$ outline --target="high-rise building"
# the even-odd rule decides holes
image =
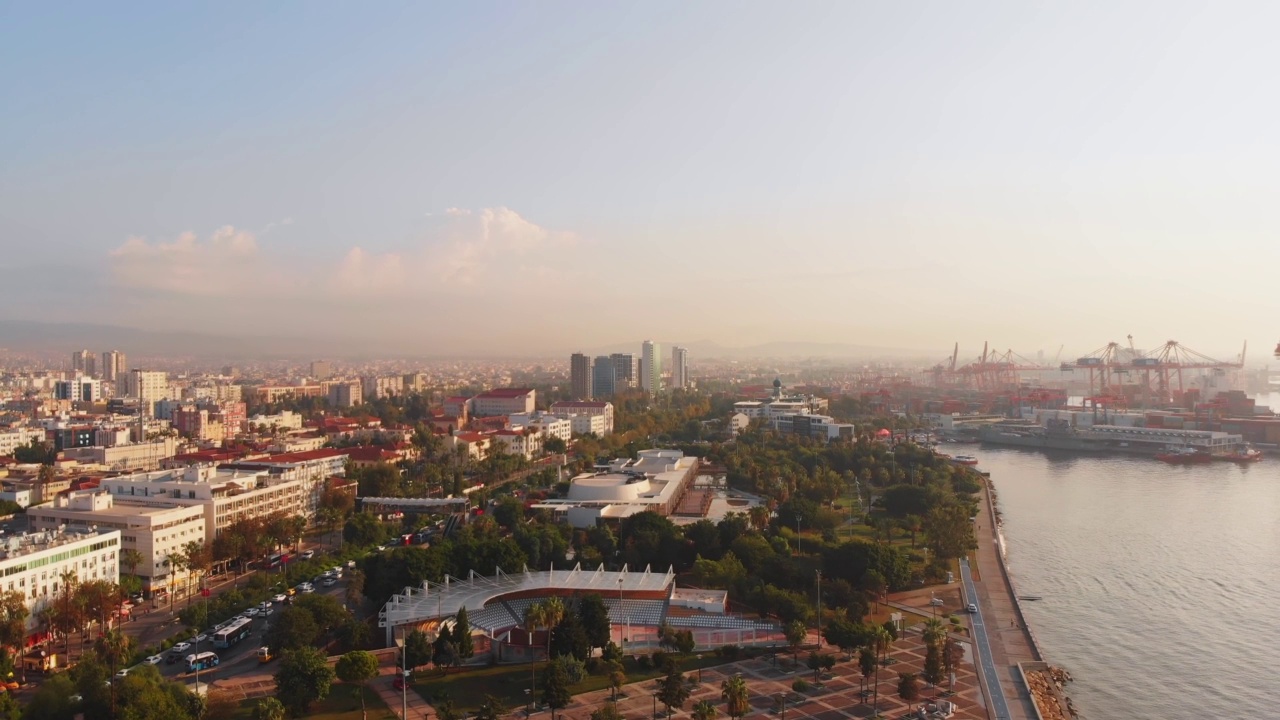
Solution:
[[[55,383],[54,394],[55,398],[61,400],[68,400],[76,402],[98,402],[101,398],[101,386],[99,380],[84,376],[79,376],[69,381],[59,381]]]
[[[687,362],[687,349],[674,345],[672,354],[671,387],[675,389],[683,389],[688,387],[689,380]]]
[[[634,385],[636,379],[635,370],[635,360],[633,355],[628,353],[615,353],[610,356],[614,366],[615,390],[625,387],[630,387]]]
[[[163,371],[148,371],[135,369],[129,372],[129,385],[128,392],[130,396],[138,399],[141,411],[144,415],[151,416],[154,411],[154,402],[165,399],[168,393],[167,373]]]
[[[361,382],[337,382],[328,386],[328,401],[330,406],[344,408],[351,407],[361,404],[363,399]]]
[[[310,375],[313,379],[320,380],[328,379],[332,374],[332,367],[330,362],[326,361],[312,361],[310,364]]]
[[[655,394],[661,392],[662,386],[661,352],[660,345],[646,339],[642,345],[640,381],[640,387],[643,391]]]
[[[599,356],[594,359],[592,369],[593,380],[592,393],[594,398],[607,398],[613,396],[616,391],[616,375],[614,363],[610,356]]]
[[[101,370],[103,379],[115,383],[122,383],[127,372],[127,363],[125,354],[119,351],[111,350],[102,353],[102,366]]]
[[[88,350],[78,350],[72,353],[72,371],[91,376],[95,374],[96,368],[96,359],[93,353]]]
[[[574,400],[588,400],[592,398],[593,384],[591,359],[583,353],[574,353],[571,357],[571,393]]]

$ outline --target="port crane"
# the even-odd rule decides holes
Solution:
[[[1087,371],[1089,380],[1089,397],[1098,398],[1123,397],[1121,378],[1129,373],[1129,368],[1124,359],[1122,346],[1116,342],[1111,342],[1073,361],[1060,363],[1061,372]]]
[[[1143,373],[1144,392],[1152,394],[1162,403],[1174,402],[1182,398],[1186,391],[1184,371],[1209,371],[1218,376],[1229,371],[1242,369],[1247,351],[1247,340],[1238,359],[1231,362],[1220,361],[1186,347],[1174,340],[1169,340],[1159,350],[1133,360],[1132,366]]]
[[[980,391],[994,392],[1018,388],[1020,382],[1019,373],[1025,371],[1044,371],[1050,368],[1034,362],[1016,353],[1010,349],[1002,353],[990,350],[989,343],[984,343],[983,354],[976,361],[954,371],[963,379],[964,384]]]

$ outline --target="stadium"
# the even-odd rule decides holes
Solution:
[[[634,572],[624,566],[620,571],[584,570],[579,565],[570,570],[529,571],[508,574],[499,569],[490,577],[471,572],[466,580],[446,576],[444,583],[424,583],[421,588],[408,587],[391,598],[379,614],[379,627],[384,628],[388,647],[415,629],[434,635],[442,627],[450,627],[459,610],[465,607],[475,643],[475,661],[528,662],[545,657],[545,632],[529,633],[524,629],[524,615],[530,606],[546,598],[559,597],[571,612],[577,598],[597,593],[608,607],[612,640],[629,653],[656,651],[662,626],[691,631],[698,650],[711,649],[725,645],[765,645],[786,643],[779,624],[726,613],[727,592],[719,590],[678,589],[674,573]]]

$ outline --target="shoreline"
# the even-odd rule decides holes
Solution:
[[[1062,685],[1071,679],[1068,673],[1047,663],[1039,643],[1025,616],[1006,558],[1001,514],[998,507],[998,496],[990,477],[983,477],[982,503],[985,510],[975,530],[978,548],[973,555],[981,573],[975,585],[985,597],[985,607],[991,607],[996,620],[992,652],[997,665],[1002,668],[998,679],[1009,701],[1027,712],[1026,717],[1038,720],[1054,720],[1077,717],[1074,707],[1062,690]],[[993,575],[989,578],[987,572],[998,573],[999,581]],[[990,546],[985,543],[986,537],[992,538]]]

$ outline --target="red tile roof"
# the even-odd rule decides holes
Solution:
[[[291,463],[325,459],[348,455],[348,451],[344,449],[332,448],[322,448],[315,450],[286,453],[264,457],[251,462],[260,463]]]
[[[535,391],[529,388],[497,388],[482,393],[476,398],[499,399],[512,399],[522,397]]]
[[[465,432],[454,435],[459,441],[469,443],[481,442],[487,440],[489,436],[481,433],[471,432]]]
[[[378,446],[359,446],[355,447],[346,448],[346,451],[351,460],[366,462],[375,462],[380,461],[389,462],[393,462],[401,459],[400,453],[390,451]]]

